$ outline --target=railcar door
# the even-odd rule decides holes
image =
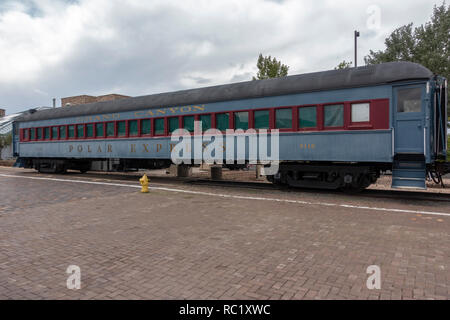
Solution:
[[[399,86],[394,88],[393,110],[394,140],[394,157],[392,175],[392,187],[397,188],[426,188],[425,177],[426,179],[425,148],[425,104],[424,106],[425,91],[423,85],[412,85],[410,86]]]
[[[419,85],[414,86],[400,86],[394,88],[394,101],[393,105],[394,111],[394,154],[420,154],[424,155],[425,149],[425,141],[424,136],[425,132],[424,121],[425,108],[423,104],[425,94],[423,86]]]

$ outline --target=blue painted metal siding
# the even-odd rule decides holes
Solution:
[[[391,130],[356,130],[354,131],[333,131],[280,133],[280,160],[346,161],[392,162],[392,145]],[[378,86],[329,91],[305,93],[301,94],[221,102],[201,105],[202,108],[193,108],[193,106],[181,106],[170,108],[162,108],[166,114],[150,115],[148,111],[155,113],[155,108],[133,112],[125,112],[112,115],[109,120],[120,120],[157,117],[176,115],[184,115],[245,109],[300,105],[387,98],[391,100],[392,92],[392,85]],[[170,158],[170,138],[156,138],[144,138],[77,140],[42,142],[29,142],[21,143],[20,152],[20,157],[52,157],[87,158]],[[29,122],[20,122],[20,128],[104,121],[103,116],[97,115],[102,119],[96,121],[95,116],[48,120]],[[389,121],[392,128],[392,114]]]
[[[280,133],[280,160],[340,161],[391,162],[391,130],[386,130],[370,131],[293,133]],[[76,141],[50,142],[34,142],[22,144],[21,149],[21,157],[54,157],[77,158],[155,158],[170,159],[170,150],[176,143],[167,138],[132,139]],[[246,154],[248,154],[248,144],[246,144]],[[226,141],[223,144],[226,149]]]

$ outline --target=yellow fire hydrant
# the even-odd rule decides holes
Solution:
[[[148,193],[149,191],[148,187],[149,183],[149,180],[146,174],[144,172],[144,174],[139,180],[142,187],[141,192],[144,193]]]

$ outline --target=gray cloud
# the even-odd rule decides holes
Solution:
[[[370,49],[382,49],[385,37],[395,28],[409,22],[420,24],[428,20],[432,10],[432,4],[420,0],[400,1],[327,1],[275,1],[265,0],[199,2],[194,0],[176,1],[93,0],[67,1],[33,0],[21,1],[8,0],[0,3],[0,106],[11,113],[33,106],[51,105],[51,99],[80,94],[99,95],[114,92],[133,96],[196,87],[249,80],[256,72],[256,59],[259,53],[275,56],[290,67],[290,74],[331,69],[343,60],[353,61],[353,29],[361,30],[359,42],[360,64]],[[367,7],[374,4],[381,8],[381,23],[379,30],[369,30],[365,24],[368,18]]]

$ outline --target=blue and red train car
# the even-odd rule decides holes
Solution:
[[[392,170],[394,187],[424,187],[427,174],[438,180],[446,170],[447,80],[418,64],[407,62],[394,62],[362,67],[297,75],[274,79],[253,81],[116,100],[44,110],[26,114],[15,122],[14,151],[20,165],[42,171],[63,172],[68,169],[90,170],[94,161],[114,160],[120,169],[135,168],[162,168],[171,165],[170,151],[174,147],[169,135],[175,129],[184,128],[192,132],[194,121],[201,121],[204,128],[216,128],[224,132],[228,129],[279,129],[279,171],[267,178],[275,183],[309,187],[362,189],[376,181],[382,171]]]

